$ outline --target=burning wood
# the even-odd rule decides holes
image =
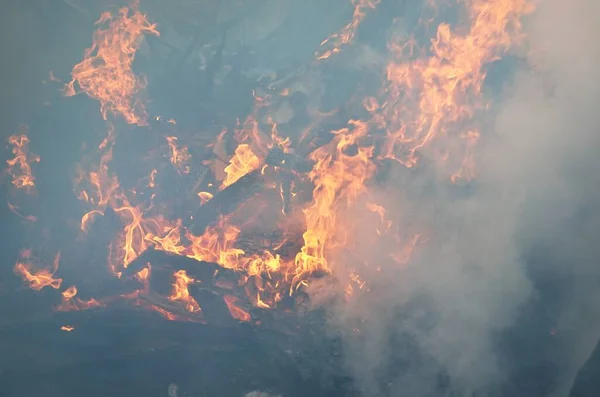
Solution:
[[[146,33],[157,37],[161,26],[150,22],[136,2],[113,13],[101,14],[92,45],[72,71],[72,80],[65,87],[68,96],[80,91],[100,102],[101,116],[108,124],[108,135],[98,147],[97,164],[80,172],[75,186],[87,212],[81,218],[82,246],[74,261],[84,266],[108,259],[113,284],[102,281],[95,290],[97,271],[67,284],[78,272],[63,275],[58,268],[59,254],[51,266],[35,264],[30,251],[25,251],[14,270],[32,290],[56,293],[55,318],[49,319],[58,341],[87,332],[102,341],[100,332],[122,326],[133,354],[159,344],[187,349],[191,344],[204,353],[227,343],[268,347],[269,361],[298,370],[298,362],[316,360],[291,353],[299,343],[308,345],[296,350],[326,351],[325,314],[311,306],[308,291],[314,301],[356,302],[370,293],[371,281],[408,266],[428,224],[420,212],[408,223],[393,199],[379,203],[381,192],[373,188],[384,164],[415,169],[422,155],[435,158],[436,171],[452,182],[476,177],[474,152],[480,135],[475,116],[488,108],[482,90],[485,64],[503,55],[519,39],[520,17],[532,10],[525,0],[500,5],[478,0],[467,3],[467,25],[455,28],[443,23],[433,33],[430,47],[413,51],[413,44],[393,36],[388,46],[391,60],[374,75],[383,76],[375,91],[359,77],[346,86],[353,92],[336,95],[345,102],[325,107],[316,87],[337,71],[332,66],[335,56],[355,41],[359,26],[380,1],[363,0],[345,4],[354,7],[353,19],[329,38],[300,67],[283,78],[280,71],[291,66],[264,67],[248,43],[270,47],[273,33],[285,25],[280,17],[262,20],[240,17],[229,24],[208,23],[219,42],[210,44],[211,59],[194,69],[183,67],[200,45],[206,27],[196,19],[187,26],[184,43],[175,58],[181,61],[174,69],[185,77],[185,84],[175,87],[172,108],[203,109],[201,124],[181,127],[177,120],[164,121],[145,100],[146,78],[133,72],[134,59]],[[10,138],[14,158],[7,162],[13,187],[34,192],[36,179],[30,166],[41,159],[28,151],[29,138],[21,134]],[[275,14],[288,15],[287,1],[266,1],[252,11],[275,9]],[[411,210],[418,207],[408,193],[396,201]],[[114,293],[82,300],[78,294],[86,290]],[[142,328],[150,331],[144,347],[136,343]],[[220,2],[211,1],[206,11],[215,19]],[[143,144],[159,142],[160,149],[146,150]],[[169,387],[169,397],[180,397],[178,387]],[[80,316],[74,311],[93,310],[94,316]],[[107,322],[96,331],[95,315]],[[124,120],[131,128],[122,128],[114,119]],[[163,76],[162,88],[175,84]],[[144,327],[126,321],[130,315]],[[121,152],[112,151],[125,139]],[[300,84],[304,76],[314,84]],[[81,362],[76,353],[70,364]],[[178,4],[188,9],[198,4]],[[321,105],[332,112],[319,112]],[[167,342],[160,333],[169,333]],[[145,178],[137,182],[137,172]]]

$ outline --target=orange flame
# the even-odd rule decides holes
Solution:
[[[188,174],[190,171],[189,163],[191,159],[191,156],[188,151],[188,148],[185,146],[177,147],[177,137],[166,137],[169,146],[170,152],[170,160],[173,165],[176,169],[179,174]]]
[[[62,292],[62,303],[58,306],[56,308],[57,311],[75,311],[84,310],[92,308],[102,307],[104,305],[93,298],[89,300],[85,301],[80,299],[76,296],[78,292],[76,286],[71,286]]]
[[[338,212],[346,208],[355,201],[357,197],[367,191],[363,183],[372,176],[375,166],[370,160],[373,153],[373,147],[359,147],[360,139],[367,134],[367,126],[364,122],[350,121],[351,128],[346,128],[335,132],[336,136],[332,143],[315,151],[311,157],[316,163],[310,175],[315,185],[312,204],[304,210],[306,222],[306,231],[303,235],[304,245],[296,257],[297,274],[302,275],[318,270],[331,271],[331,265],[327,259],[327,250],[332,250],[346,245],[347,232],[344,223],[338,216]],[[354,145],[356,150],[356,154],[348,153]]]
[[[223,297],[226,304],[229,310],[231,315],[233,318],[243,322],[247,322],[251,320],[250,314],[242,309],[238,305],[237,307],[236,303],[239,299],[234,296],[230,295],[224,295]]]
[[[401,238],[392,234],[401,229],[393,224],[384,206],[374,203],[367,182],[375,175],[377,161],[383,158],[394,159],[408,167],[414,166],[425,149],[432,152],[437,160],[450,163],[452,182],[476,177],[475,148],[480,137],[476,118],[487,106],[482,90],[486,64],[500,56],[521,39],[519,18],[533,9],[525,0],[460,0],[468,8],[469,26],[452,28],[447,23],[438,26],[428,51],[414,52],[414,40],[389,45],[395,59],[386,67],[386,80],[380,99],[366,98],[363,105],[369,113],[367,120],[350,120],[347,127],[333,132],[333,140],[308,155],[314,166],[307,176],[292,174],[299,181],[296,187],[313,183],[312,200],[301,209],[302,245],[299,251],[280,253],[287,237],[275,248],[247,248],[240,240],[243,226],[262,218],[257,216],[243,224],[239,213],[225,216],[198,236],[185,229],[183,219],[168,219],[162,215],[164,207],[154,195],[146,201],[131,188],[120,187],[118,177],[109,170],[116,136],[111,123],[107,137],[99,146],[99,166],[89,169],[81,165],[76,183],[80,198],[91,207],[81,220],[81,231],[88,231],[95,218],[104,215],[110,207],[119,217],[122,228],[110,243],[109,266],[117,276],[146,249],[152,248],[214,263],[240,273],[250,302],[257,308],[273,308],[284,291],[292,292],[306,283],[309,275],[315,272],[327,272],[348,283],[344,290],[348,298],[358,291],[368,291],[370,286],[355,264],[340,266],[339,253],[349,253],[359,240],[362,216],[347,216],[359,208],[376,220],[372,238],[392,238],[395,246],[387,256],[388,263],[406,265],[411,260],[415,247],[425,240],[420,234],[404,230]],[[147,113],[139,96],[146,82],[133,74],[131,66],[144,33],[158,34],[156,27],[148,22],[135,3],[131,9],[122,8],[117,15],[103,14],[98,23],[106,26],[95,33],[93,46],[86,51],[84,60],[73,68],[73,79],[66,87],[70,94],[75,94],[75,83],[89,96],[100,101],[103,117],[120,115],[130,124],[146,125]],[[255,110],[234,131],[233,138],[238,144],[228,164],[224,128],[212,146],[213,154],[223,165],[214,169],[221,190],[233,184],[246,174],[259,169],[269,150],[276,146],[290,155],[292,140],[278,136],[277,125],[268,117],[270,97],[255,95]],[[354,0],[354,17],[346,27],[323,42],[320,60],[329,57],[351,42],[367,11],[378,4],[379,0]],[[22,135],[11,141],[15,158],[8,163],[15,186],[32,190],[35,186],[29,163],[40,160],[28,153],[26,137]],[[25,250],[14,269],[34,290],[49,286],[59,290],[62,280],[54,277],[58,267],[58,254],[53,269],[33,271],[31,253]],[[182,304],[189,313],[200,313],[202,309],[189,293],[189,285],[200,282],[181,270],[174,273],[173,291],[168,300]],[[179,145],[176,137],[167,137],[171,163],[181,175],[189,173],[190,155],[187,147]],[[57,310],[80,310],[105,304],[107,300],[80,301],[73,285],[62,292],[63,301]],[[224,299],[232,316],[241,321],[250,321],[251,317],[234,295],[225,295]],[[136,278],[149,290],[150,267],[137,272]],[[153,304],[146,304],[169,319],[180,319],[179,315]],[[278,167],[262,166],[263,176],[284,174]],[[273,193],[286,198],[282,182],[277,191],[261,192],[258,201]],[[157,170],[153,169],[144,183],[155,188]],[[202,205],[213,198],[211,193],[199,192]],[[270,137],[261,130],[265,124],[271,126]],[[132,299],[143,294],[139,291],[126,296]],[[288,231],[282,221],[274,227]],[[276,213],[277,220],[293,217]],[[267,117],[258,117],[260,109],[267,113]],[[267,187],[278,184],[269,180]]]
[[[373,9],[380,3],[380,0],[352,0],[352,2],[354,9],[352,21],[345,26],[338,32],[331,35],[321,43],[321,47],[326,48],[321,52],[316,53],[317,60],[320,60],[328,58],[334,54],[340,52],[342,48],[353,40],[356,33],[357,28],[364,19],[368,10]]]
[[[185,304],[186,310],[191,313],[196,313],[201,311],[200,306],[194,298],[190,296],[188,289],[188,285],[195,282],[195,280],[187,275],[187,274],[184,270],[180,270],[174,273],[175,281],[173,285],[173,292],[169,299],[173,301],[177,301]]]
[[[25,215],[20,212],[18,206],[14,205],[9,202],[10,203],[7,203],[10,210],[15,214],[25,220],[32,222],[36,222],[37,220],[36,216],[30,215]]]
[[[15,266],[14,271],[25,281],[29,284],[29,288],[39,291],[46,287],[51,287],[55,289],[59,289],[62,283],[62,278],[55,278],[54,276],[58,269],[60,258],[60,253],[57,253],[54,259],[52,269],[47,269],[33,270],[34,264],[37,260],[33,256],[31,250],[24,250],[20,252],[20,257]]]
[[[222,189],[234,183],[243,176],[256,169],[260,166],[260,160],[254,153],[248,144],[240,144],[236,149],[234,154],[225,170],[226,176],[222,183],[221,188]]]
[[[71,81],[65,87],[65,95],[71,96],[76,94],[75,82],[82,91],[90,97],[100,101],[102,114],[105,120],[109,114],[122,116],[128,124],[147,125],[147,114],[144,103],[136,96],[147,86],[145,80],[135,75],[132,70],[132,66],[136,52],[140,45],[144,34],[160,35],[155,25],[148,22],[145,15],[139,12],[137,0],[130,8],[125,7],[120,9],[117,15],[106,13],[102,14],[96,25],[109,25],[99,29],[95,32],[92,46],[85,51],[84,59],[73,68]]]
[[[29,193],[35,191],[35,178],[32,173],[31,163],[36,163],[40,161],[40,157],[30,152],[29,147],[30,140],[25,133],[27,131],[24,131],[20,134],[10,136],[8,140],[9,144],[12,145],[12,151],[14,158],[6,161],[7,165],[6,174],[12,178],[12,184],[18,189],[22,189]]]
[[[477,111],[487,106],[480,91],[485,77],[484,65],[505,53],[513,43],[517,43],[522,39],[520,17],[533,11],[533,6],[526,0],[503,0],[491,2],[483,0],[464,1],[469,10],[470,27],[465,35],[452,30],[449,24],[439,24],[436,36],[432,41],[430,55],[405,62],[401,59],[414,53],[414,40],[409,40],[403,45],[392,44],[390,48],[399,60],[391,63],[387,67],[386,101],[380,105],[373,97],[365,101],[365,107],[375,114],[374,122],[385,127],[387,135],[382,156],[395,159],[410,168],[418,161],[417,152],[438,137],[446,136],[453,131],[461,131],[465,125],[471,124]],[[462,170],[455,173],[454,180],[461,176],[468,179],[474,176],[472,149],[480,133],[474,129],[466,134],[457,134],[468,141],[465,148],[467,160],[460,160]]]

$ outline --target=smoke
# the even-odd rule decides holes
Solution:
[[[531,66],[515,68],[497,95],[478,149],[478,179],[470,186],[453,186],[430,170],[398,171],[389,175],[386,185],[375,194],[375,199],[392,211],[391,219],[404,225],[425,224],[429,240],[418,247],[408,265],[394,267],[382,252],[389,252],[392,246],[357,244],[351,258],[339,258],[345,267],[364,261],[381,265],[360,269],[371,293],[352,297],[350,304],[331,304],[331,325],[342,334],[346,361],[364,396],[494,395],[567,395],[575,374],[594,348],[600,331],[598,273],[600,219],[596,210],[600,196],[600,163],[595,159],[600,143],[598,132],[600,115],[596,109],[600,99],[600,48],[596,42],[600,29],[595,21],[600,13],[600,4],[591,0],[543,1],[525,26],[533,50],[526,55]],[[367,241],[361,234],[356,241]],[[374,219],[364,218],[361,225]]]

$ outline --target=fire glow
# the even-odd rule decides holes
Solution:
[[[149,286],[154,263],[131,269],[130,265],[149,249],[216,264],[237,274],[251,307],[273,308],[311,281],[311,276],[326,274],[344,282],[347,296],[369,288],[359,271],[362,264],[341,266],[340,259],[356,245],[362,224],[348,214],[356,211],[374,217],[372,236],[396,242],[387,256],[389,263],[376,263],[377,268],[408,265],[420,244],[427,242],[427,232],[410,225],[395,224],[382,203],[377,203],[369,186],[383,161],[392,161],[410,169],[416,165],[424,152],[432,154],[450,182],[476,178],[476,147],[481,134],[478,116],[490,106],[482,91],[486,66],[523,41],[519,19],[534,10],[526,0],[462,0],[468,21],[456,28],[442,22],[434,31],[429,45],[418,49],[414,39],[395,37],[388,43],[391,60],[382,71],[386,77],[376,97],[367,97],[362,101],[365,117],[348,120],[346,126],[332,132],[330,141],[314,147],[314,131],[304,131],[301,137],[281,137],[277,125],[268,117],[260,123],[257,110],[269,111],[270,98],[255,96],[255,111],[232,130],[220,130],[211,146],[214,156],[202,164],[213,173],[212,191],[194,190],[198,207],[210,206],[219,195],[242,181],[260,185],[261,191],[235,210],[227,213],[195,234],[188,219],[167,216],[169,204],[159,200],[161,167],[148,169],[142,184],[149,194],[137,194],[137,189],[125,189],[111,168],[114,144],[119,137],[116,120],[143,127],[149,124],[143,93],[147,82],[132,71],[133,61],[144,35],[158,35],[160,27],[149,22],[136,4],[100,17],[92,46],[86,50],[83,61],[72,69],[72,80],[64,89],[69,97],[79,91],[98,101],[109,130],[106,137],[79,167],[74,185],[78,196],[89,208],[80,221],[82,235],[87,235],[98,220],[113,212],[121,229],[110,241],[107,263],[112,274],[119,279],[134,276],[141,285],[139,289],[117,298],[138,304],[144,295],[144,307],[157,311],[170,320],[203,321],[203,307],[189,293],[190,286],[200,287],[206,282],[181,269],[172,272],[171,293],[158,303]],[[49,287],[62,291],[62,303],[55,309],[65,311],[104,307],[116,298],[112,297],[80,299],[75,285],[61,290],[63,280],[58,278],[60,255],[56,255],[52,266],[44,267],[32,262],[31,251],[25,251],[14,269],[33,290]],[[14,158],[6,163],[13,187],[31,191],[36,187],[31,165],[41,159],[28,151],[29,138],[24,133],[10,138]],[[379,1],[352,1],[355,9],[351,23],[324,41],[314,57],[320,62],[336,62],[335,54],[352,44],[358,25]],[[185,140],[170,134],[165,141],[168,163],[180,177],[190,177],[197,163]],[[258,227],[264,222],[277,230],[276,237],[268,237],[270,246],[252,250],[243,245],[244,231]],[[251,322],[252,318],[239,296],[227,293],[222,297],[234,320]],[[286,171],[293,158],[310,165],[308,172]],[[230,137],[235,143],[235,149],[227,154],[223,141]],[[298,249],[290,253],[284,249],[294,239]]]

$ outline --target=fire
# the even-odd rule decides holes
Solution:
[[[14,270],[23,280],[27,282],[30,288],[39,291],[47,286],[55,289],[59,289],[63,280],[60,278],[55,278],[54,276],[58,269],[60,258],[60,253],[57,253],[53,262],[52,268],[34,269],[36,260],[30,250],[23,250],[20,255],[20,257],[15,266]]]
[[[320,46],[325,49],[316,54],[318,60],[324,59],[328,58],[334,54],[340,52],[343,46],[348,45],[354,38],[357,28],[364,19],[369,9],[374,9],[379,4],[380,0],[352,0],[352,2],[354,9],[352,21],[345,26],[338,32],[333,34],[323,41]]]
[[[274,308],[288,295],[310,282],[310,275],[324,274],[343,281],[346,297],[369,291],[370,284],[360,269],[369,266],[379,271],[386,266],[401,268],[411,263],[416,247],[428,240],[425,234],[393,218],[394,208],[378,203],[372,186],[379,166],[389,158],[409,168],[426,155],[454,182],[476,178],[476,148],[481,135],[480,118],[489,105],[482,92],[486,65],[522,41],[520,18],[534,10],[526,0],[460,0],[467,10],[468,26],[438,25],[427,48],[417,49],[415,40],[395,37],[388,45],[393,58],[384,71],[385,81],[376,97],[364,98],[362,116],[348,121],[345,127],[331,132],[322,146],[308,140],[310,127],[299,136],[281,137],[278,129],[288,132],[269,117],[271,96],[254,94],[255,110],[233,129],[223,128],[210,146],[212,153],[197,162],[191,140],[182,140],[191,146],[182,145],[173,132],[166,138],[170,156],[156,155],[156,162],[142,170],[141,184],[122,186],[113,166],[113,150],[117,137],[114,123],[108,122],[108,135],[98,146],[97,158],[80,163],[74,189],[86,207],[80,226],[84,238],[93,238],[92,229],[99,218],[115,216],[117,233],[110,239],[108,265],[114,276],[136,280],[144,287],[120,298],[139,301],[150,295],[151,277],[161,265],[150,263],[129,267],[142,253],[151,249],[211,263],[221,271],[239,276],[238,284],[245,292],[252,310],[247,310],[236,294],[221,294],[233,318],[251,322],[253,310]],[[148,115],[141,95],[147,83],[132,72],[132,63],[145,34],[160,34],[135,4],[114,14],[105,13],[99,19],[92,46],[86,51],[83,61],[73,67],[72,80],[65,88],[73,96],[76,88],[100,102],[102,117],[121,116],[129,124],[145,126]],[[197,165],[212,167],[213,175],[206,185],[194,184],[191,196],[200,210],[228,204],[221,194],[227,193],[250,177],[259,176],[263,189],[239,212],[220,212],[194,234],[189,224],[196,215],[171,211],[179,205],[163,201],[157,179],[165,168],[175,167],[177,182],[186,183]],[[190,320],[204,311],[190,293],[210,282],[191,271],[166,269],[172,278],[172,292],[160,302],[150,300],[144,304],[171,320]],[[14,158],[7,162],[14,187],[27,190],[36,188],[30,165],[40,160],[28,150],[29,139],[23,134],[10,137]],[[359,25],[380,0],[353,0],[354,12],[351,22],[324,41],[318,59],[327,58],[352,42]],[[56,277],[60,255],[56,256],[53,268],[37,270],[30,251],[24,251],[14,269],[32,289],[61,288],[62,279]],[[57,310],[80,310],[109,304],[106,298],[80,300],[75,285],[62,291],[62,301]],[[382,264],[354,255],[353,247],[362,244],[376,250],[378,241],[392,242]],[[266,237],[273,245],[244,244],[246,226],[276,230],[280,235]],[[304,164],[301,172],[288,165],[293,162]],[[232,154],[228,149],[229,137],[237,146]],[[272,90],[290,97],[289,88]],[[287,251],[286,244],[294,238],[297,244]],[[175,121],[168,120],[174,130],[179,127]],[[319,116],[325,118],[337,113],[333,111]],[[276,206],[268,200],[276,196]]]
[[[7,165],[6,174],[10,176],[12,180],[11,182],[14,187],[18,189],[22,189],[28,193],[35,191],[35,178],[32,172],[31,164],[39,162],[40,158],[38,155],[34,154],[29,151],[29,145],[30,141],[24,130],[22,133],[10,136],[7,140],[12,147],[12,151],[14,158],[6,161]]]
[[[32,222],[36,222],[37,220],[36,216],[30,215],[25,215],[20,212],[18,206],[14,205],[9,202],[10,203],[6,203],[11,211],[12,212],[21,218],[28,221]]]
[[[86,301],[80,299],[76,296],[78,292],[76,286],[71,286],[62,292],[62,303],[58,306],[56,308],[57,311],[75,311],[84,310],[97,307],[101,307],[105,305],[92,298]]]
[[[147,125],[147,114],[144,103],[136,96],[144,90],[146,83],[144,79],[136,76],[132,70],[132,66],[136,52],[141,44],[144,34],[160,35],[155,25],[148,22],[145,15],[139,11],[137,1],[130,8],[124,7],[120,9],[117,15],[106,13],[102,14],[96,24],[102,26],[95,32],[92,46],[86,50],[83,61],[74,67],[72,73],[72,79],[65,87],[65,94],[70,97],[76,94],[75,82],[84,93],[100,102],[102,115],[106,120],[109,114],[122,116],[128,124]]]
[[[188,312],[192,313],[196,313],[202,311],[199,305],[190,295],[188,289],[188,285],[195,282],[195,280],[187,275],[187,274],[184,270],[180,270],[174,274],[175,280],[173,287],[173,292],[169,299],[173,301],[176,301],[184,303]]]
[[[207,202],[213,198],[215,196],[211,193],[207,192],[199,192],[198,195],[199,199],[200,197],[201,204],[203,204]]]
[[[520,18],[533,11],[533,6],[526,0],[504,0],[491,2],[482,0],[471,0],[462,2],[467,6],[470,19],[470,28],[463,34],[444,23],[439,26],[429,49],[431,55],[410,59],[414,52],[414,41],[410,40],[403,44],[391,43],[390,49],[398,59],[387,66],[387,81],[384,94],[386,100],[382,103],[371,97],[365,103],[365,107],[374,113],[373,122],[385,129],[387,135],[380,157],[395,159],[410,168],[418,161],[418,151],[439,138],[454,134],[465,140],[462,152],[454,155],[458,156],[460,169],[452,175],[455,181],[460,177],[468,179],[474,178],[473,149],[480,135],[474,124],[478,112],[487,108],[488,104],[483,98],[481,90],[485,75],[484,65],[503,55],[512,45],[522,40]],[[469,126],[469,132],[463,133],[465,126]]]
[[[170,152],[170,160],[173,165],[179,174],[187,174],[190,172],[190,168],[189,163],[191,159],[191,156],[188,151],[188,148],[185,146],[177,147],[177,137],[170,136],[166,138],[169,146]]]
[[[226,177],[221,186],[222,189],[234,183],[243,176],[256,169],[260,166],[260,160],[254,153],[249,144],[240,144],[236,149],[234,155],[231,159],[228,166],[225,169]]]
[[[61,330],[67,332],[71,332],[76,328],[70,325],[63,325],[65,326],[61,326]]]
[[[236,303],[239,299],[234,296],[230,295],[224,295],[224,300],[233,318],[234,318],[240,321],[247,322],[251,320],[250,314],[242,309],[238,305],[237,307]]]
[[[309,207],[304,210],[306,225],[306,230],[303,235],[304,245],[295,258],[297,276],[319,270],[331,271],[331,266],[327,258],[329,251],[346,245],[347,229],[348,224],[338,217],[338,213],[347,208],[362,194],[366,192],[364,182],[370,178],[375,170],[375,166],[371,160],[373,153],[373,147],[360,147],[360,138],[365,137],[368,130],[365,123],[357,121],[350,121],[350,127],[335,132],[335,138],[330,145],[322,147],[313,153],[312,158],[316,163],[310,175],[315,185],[313,193],[313,201]],[[354,148],[357,153],[349,153]]]

